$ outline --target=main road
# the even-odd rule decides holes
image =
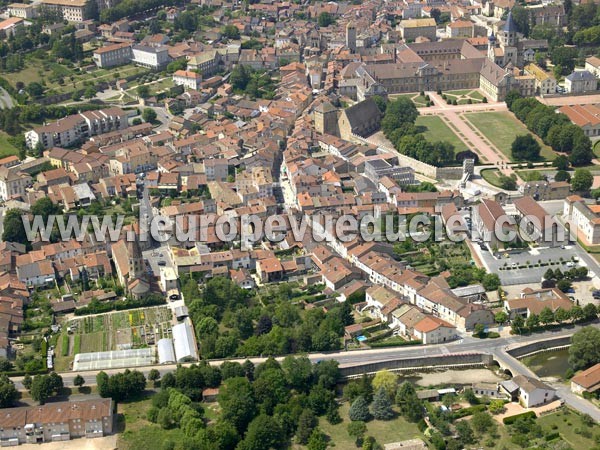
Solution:
[[[569,336],[581,328],[578,324],[561,330],[544,332],[526,336],[515,336],[493,339],[480,339],[469,337],[443,344],[420,346],[409,346],[390,348],[320,353],[310,353],[306,356],[314,363],[326,360],[337,360],[341,368],[357,366],[373,363],[412,358],[442,356],[450,354],[469,353],[476,353],[497,354],[504,351],[509,346],[515,346],[515,344],[525,344],[555,337]],[[83,376],[87,385],[96,385],[96,376],[100,371],[96,371],[68,372],[60,373],[66,386],[73,386],[73,380],[78,373]],[[151,369],[157,369],[163,375],[177,369],[177,364],[157,365],[130,368],[139,371],[147,375]],[[227,360],[242,362],[248,359],[254,363],[258,364],[265,361],[267,357],[251,357],[253,358],[233,358]],[[18,389],[24,389],[22,382],[22,377],[14,377],[13,381]],[[103,370],[109,374],[122,372],[125,368]],[[211,365],[220,365],[224,360],[208,360]],[[600,323],[592,325],[600,328]],[[187,366],[191,363],[181,364]],[[283,355],[277,359],[283,359]]]

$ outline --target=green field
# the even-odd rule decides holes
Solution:
[[[0,158],[2,158],[13,155],[19,155],[19,150],[8,141],[8,135],[4,132],[0,132]]]
[[[419,431],[416,424],[408,422],[400,416],[396,416],[393,420],[387,421],[379,421],[373,420],[367,423],[367,431],[366,436],[372,436],[381,444],[395,442],[417,438],[423,438],[423,435]],[[347,428],[350,421],[348,417],[349,404],[346,402],[339,407],[339,412],[343,422],[332,426],[324,417],[320,418],[319,425],[323,432],[335,443],[335,447],[341,449],[351,449],[356,448],[354,437],[349,436]]]
[[[445,122],[439,116],[418,116],[416,123],[417,126],[426,128],[424,135],[427,140],[431,142],[441,141],[445,141],[454,145],[456,152],[466,150],[466,146]]]
[[[420,93],[413,93],[409,94],[394,94],[389,96],[391,100],[397,99],[403,97],[403,98],[407,98],[413,101],[417,107],[425,107],[427,106],[426,101],[427,103],[427,100],[425,96],[421,96]]]
[[[512,161],[511,146],[516,136],[527,134],[531,134],[524,125],[520,122],[509,112],[481,112],[477,113],[467,113],[463,115],[475,128]],[[554,151],[543,143],[540,139],[536,137],[542,148],[541,157],[546,160],[551,160],[555,159],[556,155]]]

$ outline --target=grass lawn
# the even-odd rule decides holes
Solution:
[[[566,441],[573,449],[589,449],[595,447],[595,443],[594,436],[600,436],[599,427],[590,428],[584,424],[580,415],[574,411],[568,408],[562,408],[561,410],[543,416],[538,419],[538,423],[546,430],[559,432],[562,440]],[[591,437],[586,437],[576,432],[583,430],[591,432]]]
[[[12,145],[8,140],[9,135],[4,132],[0,132],[0,159],[12,155],[19,155],[19,149]]]
[[[372,420],[367,423],[367,431],[366,436],[374,436],[378,443],[382,444],[424,437],[417,428],[416,424],[408,422],[398,415],[395,419],[388,421],[382,421]],[[335,443],[335,447],[341,449],[351,449],[356,448],[354,437],[348,436],[347,427],[350,422],[348,415],[349,405],[346,401],[340,408],[339,412],[344,421],[339,424],[332,425],[323,418],[319,418],[319,425],[323,432]]]
[[[593,144],[593,151],[596,157],[600,157],[600,139]]]
[[[516,172],[519,177],[524,181],[526,182],[531,181],[538,181],[542,180],[544,175],[544,171],[540,170],[517,170]]]
[[[399,94],[391,95],[389,96],[391,100],[397,99],[403,97],[403,98],[407,98],[413,101],[417,107],[424,107],[428,106],[426,104],[427,100],[425,96],[422,96],[418,93],[413,93],[409,94]]]
[[[426,139],[431,142],[440,141],[445,141],[452,144],[457,152],[465,150],[466,146],[445,122],[439,116],[418,116],[416,123],[417,126],[425,127],[426,129],[424,134]]]
[[[511,146],[516,136],[527,134],[531,134],[524,125],[520,122],[509,112],[480,112],[478,113],[467,113],[463,116],[482,134],[493,144],[512,161]],[[556,158],[555,152],[549,147],[544,144],[540,139],[536,137],[542,148],[541,157],[546,160],[552,160]]]
[[[481,175],[483,179],[494,186],[498,187],[502,187],[500,185],[500,180],[499,176],[500,174],[499,170],[495,169],[484,169],[481,171]]]

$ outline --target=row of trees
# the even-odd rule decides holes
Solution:
[[[513,334],[522,334],[537,330],[542,326],[546,326],[554,324],[575,323],[583,321],[589,321],[595,319],[598,313],[596,306],[590,303],[582,307],[578,305],[574,305],[570,310],[559,308],[554,311],[547,307],[543,308],[539,314],[532,313],[525,319],[520,315],[516,315],[511,322],[511,329]]]
[[[142,373],[136,370],[131,371],[128,369],[123,372],[115,374],[110,376],[103,371],[99,372],[96,378],[98,392],[100,396],[105,398],[110,397],[116,402],[137,397],[143,392],[146,386],[146,379]]]
[[[533,97],[524,98],[516,91],[511,91],[507,95],[505,100],[509,110],[513,112],[518,119],[526,125],[529,130],[541,138],[546,144],[551,146],[555,151],[569,154],[569,160],[572,165],[576,166],[589,164],[594,157],[590,139],[585,134],[581,128],[571,123],[567,116],[561,113],[557,113],[553,108],[543,104]],[[532,146],[524,146],[529,150],[516,156],[528,157]]]
[[[23,386],[29,391],[32,398],[40,404],[44,404],[48,398],[59,393],[63,386],[63,381],[61,376],[54,372],[47,375],[36,375],[33,377],[27,374],[23,377]]]
[[[414,125],[419,113],[414,103],[409,98],[401,97],[386,104],[384,100],[375,95],[374,99],[385,114],[380,125],[385,135],[399,152],[429,164],[437,166],[443,166],[455,163],[454,146],[448,142],[440,141],[432,143],[426,140],[420,128]]]

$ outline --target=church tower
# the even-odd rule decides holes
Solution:
[[[491,34],[488,38],[488,44],[487,53],[488,59],[495,62],[496,60],[495,51],[497,47],[497,40],[495,36],[493,30]]]
[[[518,65],[518,50],[517,46],[518,42],[517,33],[517,28],[512,16],[512,11],[510,11],[505,24],[500,34],[500,44],[504,53],[502,66],[506,66],[510,64],[514,65]]]
[[[131,281],[138,278],[142,278],[144,274],[144,263],[142,254],[136,234],[136,239],[127,242],[127,249],[129,269],[129,280]]]
[[[356,51],[356,28],[355,24],[351,21],[346,25],[346,47],[353,53],[357,52]]]

